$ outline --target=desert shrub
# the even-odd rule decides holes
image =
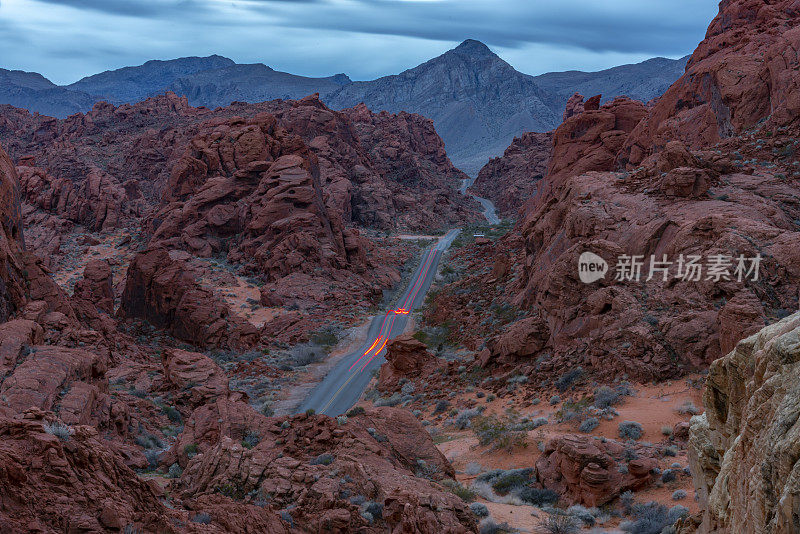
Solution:
[[[531,403],[531,405],[537,405],[541,402],[539,398],[534,398],[530,401]]]
[[[466,502],[471,502],[475,500],[476,493],[472,490],[464,486],[456,480],[450,479],[446,479],[441,482],[448,490]]]
[[[591,510],[581,505],[573,505],[566,509],[567,514],[577,519],[583,523],[583,525],[590,527],[595,525],[596,521],[595,517]],[[599,512],[595,507],[594,512],[597,513]]]
[[[677,448],[673,446],[666,446],[663,452],[664,456],[674,457],[677,456]]]
[[[265,401],[262,405],[260,409],[260,411],[264,416],[269,417],[273,416],[274,414],[274,410],[272,407],[271,403],[269,401]]]
[[[345,415],[340,415],[336,417],[337,424],[339,425],[343,425],[347,423],[348,421],[348,417]]]
[[[371,501],[365,501],[361,506],[362,510],[367,513],[368,513],[374,518],[378,519],[382,518],[383,509],[384,507],[382,503]]]
[[[163,442],[159,438],[154,435],[147,432],[142,432],[141,434],[137,435],[134,441],[140,446],[146,449],[160,449],[164,447]]]
[[[241,442],[242,446],[248,449],[251,449],[257,445],[260,441],[260,436],[258,432],[253,430],[249,430],[245,433]]]
[[[474,502],[469,505],[471,511],[478,517],[488,517],[489,513],[488,509],[485,504],[476,502]]]
[[[691,401],[687,401],[675,408],[678,414],[685,415],[689,414],[692,415],[697,415],[703,412]]]
[[[496,534],[511,533],[515,530],[506,523],[498,523],[490,517],[487,517],[480,521],[478,528],[479,530],[479,534]]]
[[[593,432],[592,431],[599,426],[599,422],[598,418],[594,417],[589,417],[582,422],[579,426],[579,431],[585,433]]]
[[[159,462],[162,451],[155,449],[146,449],[143,453],[148,463],[148,465],[151,469],[155,469],[159,464]]]
[[[72,428],[62,423],[56,421],[52,423],[45,423],[43,426],[45,433],[55,436],[62,441],[68,441],[70,436],[73,432]]]
[[[359,415],[363,415],[365,413],[365,409],[361,406],[356,406],[348,411],[346,415],[349,417],[354,417]]]
[[[527,469],[516,469],[505,471],[494,479],[492,483],[492,487],[494,491],[501,495],[505,495],[511,492],[518,491],[525,487],[533,480],[534,474],[533,470],[529,468]]]
[[[480,412],[476,409],[467,409],[459,412],[454,419],[453,423],[456,428],[460,430],[463,430],[472,426],[473,419],[480,416]]]
[[[333,455],[329,453],[323,453],[318,456],[314,459],[310,461],[310,465],[330,465],[335,459]]]
[[[173,463],[169,468],[168,473],[168,477],[171,478],[179,478],[182,474],[182,469],[179,464],[175,463]]]
[[[512,430],[507,423],[493,416],[480,416],[473,419],[472,426],[474,431],[481,445],[491,445],[493,450],[501,449],[512,450],[516,447],[521,446],[526,446],[527,433]]]
[[[599,409],[603,409],[619,403],[621,397],[620,393],[607,386],[602,386],[594,390],[594,396],[593,405]]]
[[[552,505],[558,502],[559,498],[559,494],[552,490],[546,488],[542,489],[529,487],[522,490],[519,495],[524,502],[537,506]]]
[[[559,395],[555,395],[550,398],[549,402],[551,405],[555,405],[562,401]]]
[[[664,527],[670,524],[668,517],[669,512],[666,506],[662,505],[655,501],[651,501],[643,504],[635,504],[632,508],[632,513],[635,519],[631,521],[626,521],[620,524],[620,529],[631,534],[660,534]]]
[[[309,417],[313,416],[316,413],[314,408],[309,408],[305,411],[305,415],[308,417]]]
[[[171,422],[178,424],[182,423],[182,417],[180,413],[177,409],[172,406],[165,405],[161,409]]]
[[[671,525],[675,523],[679,519],[685,517],[689,515],[689,511],[687,507],[680,505],[675,505],[669,509],[667,516],[667,524]]]
[[[673,430],[671,426],[666,425],[661,427],[661,431],[662,435],[666,436],[670,436],[672,434]]]
[[[435,415],[446,412],[449,408],[450,407],[450,403],[448,401],[444,400],[438,400],[434,408],[433,415]]]
[[[641,424],[637,422],[631,421],[624,421],[618,424],[618,429],[620,437],[624,439],[630,439],[637,440],[641,438],[643,434],[643,429]]]
[[[415,389],[415,385],[411,382],[406,382],[401,388],[401,393],[405,395],[409,395],[414,393],[416,388]]]
[[[572,388],[573,385],[580,379],[583,374],[583,369],[580,367],[576,367],[567,372],[562,375],[556,380],[555,385],[559,392],[563,393]]]
[[[634,493],[629,490],[622,493],[619,498],[620,503],[622,506],[623,512],[627,515],[631,513],[635,498]]]
[[[380,398],[373,402],[374,406],[379,407],[387,406],[392,407],[396,406],[402,402],[402,396],[399,394],[395,394],[388,398]]]
[[[480,473],[482,469],[482,467],[479,463],[475,462],[469,462],[465,467],[465,474],[472,476],[476,475]]]
[[[574,534],[580,531],[581,526],[578,520],[571,516],[559,510],[547,511],[547,514],[541,519],[537,529],[541,534]]]
[[[686,498],[687,494],[685,490],[679,489],[675,491],[674,491],[672,495],[672,499],[677,501]]]
[[[196,514],[192,519],[193,524],[194,523],[201,524],[210,524],[211,522],[211,518],[209,514],[204,512],[203,512]]]
[[[664,470],[661,477],[661,481],[665,483],[668,483],[676,480],[676,473],[674,470],[670,469],[665,469],[667,470]]]

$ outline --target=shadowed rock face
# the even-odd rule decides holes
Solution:
[[[501,157],[490,160],[480,171],[470,190],[479,196],[492,200],[503,216],[516,216],[519,210],[536,192],[538,184],[546,174],[552,150],[552,132],[543,133],[529,132],[515,138]]]
[[[800,388],[800,312],[764,328],[756,334],[738,343],[732,351],[712,364],[703,401],[706,413],[692,418],[689,443],[689,458],[696,490],[703,513],[698,532],[778,533],[795,531],[797,526],[798,496],[798,481],[795,475],[800,466],[795,451],[799,438],[796,422]]]
[[[7,154],[0,147],[0,322],[7,321],[11,314],[20,308],[24,302],[24,295],[22,275],[22,267],[16,255],[23,245],[22,223],[17,176],[14,166]]]

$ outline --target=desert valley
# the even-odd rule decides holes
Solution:
[[[347,76],[307,77],[216,55],[146,62],[57,85],[38,73],[0,69],[0,533],[474,533],[800,534],[800,0],[724,0],[692,54],[678,59],[656,58],[603,70],[522,74],[481,41],[470,39],[417,67],[365,82]]]

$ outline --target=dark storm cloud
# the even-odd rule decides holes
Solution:
[[[186,0],[168,1],[149,0],[133,2],[124,0],[38,0],[42,3],[64,6],[69,6],[78,9],[110,14],[148,18],[159,18],[166,15],[173,15],[196,10],[206,11],[207,7],[207,2],[203,0]]]
[[[353,0],[349,2],[325,2],[303,12],[295,7],[277,11],[282,25],[299,28],[334,29],[380,35],[390,35],[458,42],[468,36],[493,46],[518,47],[529,43],[550,44],[579,47],[594,51],[637,52],[659,54],[685,53],[694,46],[711,18],[686,17],[686,13],[698,12],[698,0],[673,0],[588,2],[584,1],[534,2],[523,0],[496,0],[480,2],[473,0]],[[260,1],[243,4],[256,11],[276,15],[276,6],[265,7]]]

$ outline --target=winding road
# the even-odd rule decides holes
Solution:
[[[318,413],[335,416],[345,413],[360,397],[370,380],[372,370],[377,368],[385,361],[383,357],[388,340],[400,334],[405,330],[411,311],[423,302],[427,291],[434,280],[442,254],[448,248],[461,230],[453,229],[440,239],[438,243],[425,251],[418,267],[396,307],[386,311],[384,315],[374,317],[368,331],[367,339],[359,349],[344,356],[317,386],[311,392],[299,408],[300,413],[312,408]]]

